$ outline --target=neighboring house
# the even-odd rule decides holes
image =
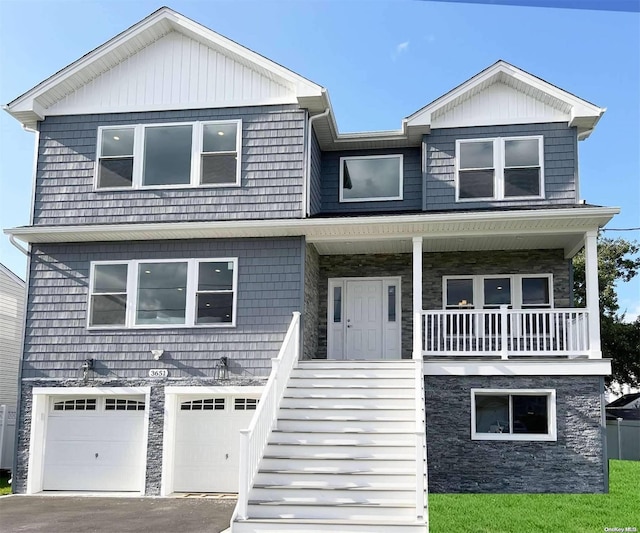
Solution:
[[[9,103],[6,110],[35,134],[39,149],[31,225],[5,231],[29,245],[29,295],[19,424],[20,451],[15,491],[130,491],[153,496],[182,492],[240,492],[232,531],[425,531],[427,478],[430,492],[606,492],[602,392],[611,367],[600,350],[596,249],[596,234],[619,210],[583,204],[579,197],[578,142],[589,137],[604,110],[505,62],[496,63],[402,121],[401,130],[339,134],[326,89],[164,7]],[[585,247],[588,308],[572,309],[571,258]]]
[[[16,411],[18,393],[19,369],[22,346],[22,328],[24,320],[25,282],[2,264],[0,264],[0,469],[11,470],[13,466]]]

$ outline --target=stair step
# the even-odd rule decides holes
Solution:
[[[316,398],[302,397],[296,398],[284,397],[281,402],[281,408],[290,408],[325,409],[345,409],[368,410],[386,409],[401,410],[399,409],[415,411],[415,398]]]
[[[329,489],[309,488],[303,489],[291,487],[276,488],[272,487],[266,488],[253,488],[249,504],[273,502],[289,503],[299,505],[303,504],[318,505],[366,504],[377,505],[388,505],[391,501],[394,505],[401,502],[414,505],[415,499],[415,487],[406,487],[394,490],[369,488],[365,490],[359,489]]]
[[[346,445],[291,444],[269,443],[265,451],[264,456],[273,458],[277,457],[294,459],[307,457],[322,458],[375,458],[379,459],[401,457],[415,458],[415,446],[410,443],[398,446],[384,446]]]
[[[385,379],[390,379],[401,378],[410,379],[414,378],[414,369],[413,367],[399,369],[395,368],[374,368],[352,369],[337,369],[307,368],[303,369],[297,368],[292,370],[291,374],[291,378],[308,378],[323,379],[327,378],[346,379],[369,379],[374,378]]]
[[[353,399],[364,400],[388,399],[401,400],[415,400],[415,394],[412,388],[380,388],[374,389],[362,388],[353,388],[346,385],[342,387],[315,387],[311,388],[299,387],[287,388],[283,397],[285,399],[306,399],[349,400]]]
[[[274,483],[255,483],[253,488],[258,489],[276,490],[279,489],[293,489],[297,491],[313,490],[332,491],[385,491],[389,492],[398,491],[415,490],[415,480],[413,477],[410,483],[402,483],[391,481],[372,483],[368,477],[362,480],[351,479],[340,482],[323,482],[312,479],[306,480],[295,480],[294,482],[282,484]]]
[[[400,521],[414,521],[416,517],[415,504],[406,504],[391,501],[384,505],[380,504],[358,503],[328,505],[324,504],[313,505],[306,503],[299,503],[266,502],[254,504],[248,503],[248,516],[255,518],[278,518],[317,519],[367,520],[374,518],[394,519]]]
[[[328,519],[324,520],[296,519],[250,519],[245,521],[239,520],[233,523],[232,533],[270,533],[274,532],[287,533],[325,533],[329,532],[350,533],[427,533],[427,525],[422,521],[408,521],[399,523],[395,520],[377,520],[371,519],[363,521],[352,520],[346,521]]]
[[[379,377],[344,376],[340,377],[317,377],[305,375],[292,376],[292,375],[286,387],[307,387],[312,389],[332,387],[347,388],[367,388],[372,389],[399,388],[412,389],[415,381],[413,376],[402,377],[398,377],[391,379],[383,376]]]
[[[326,408],[318,409],[302,407],[303,408],[295,408],[281,407],[278,416],[278,420],[317,420],[371,421],[415,421],[414,411],[402,408],[396,409],[360,409]]]
[[[298,368],[334,368],[338,369],[361,368],[403,368],[412,367],[416,362],[410,359],[398,360],[342,360],[320,359],[313,360],[300,360],[298,363]]]
[[[317,432],[295,431],[286,432],[281,430],[274,430],[269,439],[269,444],[280,445],[310,445],[343,446],[398,446],[413,445],[415,438],[413,431],[401,432],[366,432],[362,431],[352,432]]]
[[[260,464],[259,473],[276,472],[280,473],[289,472],[293,473],[324,474],[348,475],[375,474],[415,474],[417,470],[415,460],[403,458],[394,460],[358,459],[345,458],[339,459],[306,458],[293,460],[285,458],[263,458]]]
[[[254,483],[260,485],[276,485],[307,486],[310,484],[346,484],[353,483],[358,484],[365,483],[370,485],[389,484],[399,484],[403,485],[416,483],[416,473],[415,468],[409,470],[404,468],[402,472],[385,473],[359,472],[343,472],[346,477],[342,477],[337,473],[288,471],[286,470],[272,470],[268,471],[260,470],[256,475]],[[348,477],[352,474],[357,474],[357,477]]]
[[[283,431],[324,432],[358,433],[363,432],[395,433],[399,431],[405,432],[415,430],[415,420],[370,420],[364,421],[356,419],[348,420],[343,420],[327,418],[323,420],[319,419],[298,419],[279,419],[278,424],[279,429]]]
[[[376,453],[370,452],[354,447],[344,452],[327,451],[316,453],[305,453],[309,450],[300,450],[291,453],[278,451],[273,449],[268,449],[263,456],[264,459],[306,460],[359,460],[366,461],[370,460],[375,461],[398,461],[415,460],[415,453],[413,449],[409,449],[403,453],[394,452],[393,450],[384,451],[380,451]]]

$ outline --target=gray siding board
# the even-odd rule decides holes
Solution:
[[[534,124],[435,129],[423,137],[426,148],[426,210],[441,210],[508,207],[537,207],[547,205],[568,205],[577,203],[577,138],[576,129],[567,127],[565,123],[550,123],[546,124]],[[533,200],[508,200],[481,202],[455,202],[455,145],[457,139],[471,139],[523,135],[544,135],[544,164],[545,198]]]
[[[406,148],[402,149],[371,150],[363,151],[326,152],[322,153],[321,206],[322,213],[348,214],[416,211],[420,211],[422,207],[422,185],[421,152],[420,148]],[[356,202],[340,203],[339,196],[340,157],[375,155],[384,155],[387,154],[403,154],[403,200],[389,201]]]
[[[88,357],[95,358],[98,377],[141,378],[152,368],[168,368],[171,377],[214,376],[217,360],[223,355],[229,357],[232,375],[241,376],[267,376],[271,366],[270,358],[275,357],[280,347],[294,311],[300,311],[303,294],[302,266],[304,261],[302,238],[276,239],[209,240],[43,245],[34,246],[31,265],[23,378],[77,378],[81,361]],[[209,257],[238,257],[237,327],[91,330],[86,329],[90,261],[106,260],[204,258]],[[153,361],[150,349],[165,349],[165,354],[159,362]]]
[[[322,208],[322,202],[321,189],[322,185],[321,181],[322,177],[322,154],[318,140],[314,130],[311,127],[311,136],[312,134],[310,155],[311,161],[310,186],[310,215],[312,216],[320,212]]]
[[[34,211],[34,225],[90,224],[285,218],[298,218],[302,216],[302,193],[304,169],[304,111],[294,106],[265,106],[259,107],[235,108],[49,117],[40,123],[40,130]],[[241,187],[128,190],[124,191],[93,191],[98,126],[228,119],[243,120]]]

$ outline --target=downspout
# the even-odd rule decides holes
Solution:
[[[305,177],[303,184],[303,204],[304,208],[303,215],[303,219],[309,216],[310,212],[311,166],[311,146],[313,134],[313,123],[316,119],[328,116],[331,108],[327,108],[321,113],[313,116],[309,118],[308,123],[307,141],[306,152],[307,156],[306,160]]]

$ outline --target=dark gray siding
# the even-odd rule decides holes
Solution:
[[[605,468],[601,421],[602,378],[590,376],[543,376],[539,377],[491,376],[425,376],[425,385],[429,490],[435,493],[447,492],[494,493],[600,493],[606,491]],[[471,440],[471,388],[525,389],[543,388],[556,390],[557,442],[492,441]]]
[[[566,124],[551,123],[547,124],[534,124],[438,129],[423,137],[426,148],[426,210],[439,210],[523,206],[534,206],[566,204],[575,204],[577,200],[577,137],[575,128],[568,128]],[[526,136],[529,135],[544,135],[544,164],[545,198],[536,200],[521,200],[489,202],[455,202],[455,145],[457,139],[465,139],[488,138],[504,136]]]
[[[153,368],[168,368],[170,377],[214,377],[216,363],[221,356],[229,356],[231,375],[247,377],[267,375],[271,367],[270,358],[275,357],[280,347],[294,311],[300,311],[303,294],[302,266],[304,259],[304,249],[301,238],[282,239],[207,240],[43,245],[34,246],[31,265],[23,378],[73,378],[78,376],[80,363],[87,357],[95,359],[97,378],[142,378]],[[199,258],[238,257],[237,327],[225,328],[192,328],[93,330],[86,329],[89,266],[91,261],[106,260]],[[165,353],[160,361],[153,361],[150,349],[164,349]]]
[[[322,153],[315,133],[311,127],[311,135],[312,135],[310,156],[311,160],[310,187],[309,196],[310,194],[310,215],[313,216],[321,211],[321,205],[322,201],[321,196],[321,179]]]
[[[323,152],[322,157],[322,181],[321,186],[322,212],[344,214],[420,211],[422,206],[422,177],[420,148],[336,152]],[[403,154],[403,200],[391,201],[358,202],[340,203],[339,196],[340,157],[375,155],[384,155],[386,154]]]
[[[314,358],[318,349],[319,292],[319,263],[320,257],[316,249],[313,244],[306,244],[304,279],[304,293],[305,299],[304,303],[303,326],[303,358],[306,359]]]
[[[304,111],[294,106],[266,106],[256,107],[49,117],[41,123],[37,175],[34,224],[50,225],[137,222],[155,222],[281,218],[302,217],[301,207],[304,159]],[[243,119],[241,187],[107,191],[93,191],[98,126],[218,119]]]

